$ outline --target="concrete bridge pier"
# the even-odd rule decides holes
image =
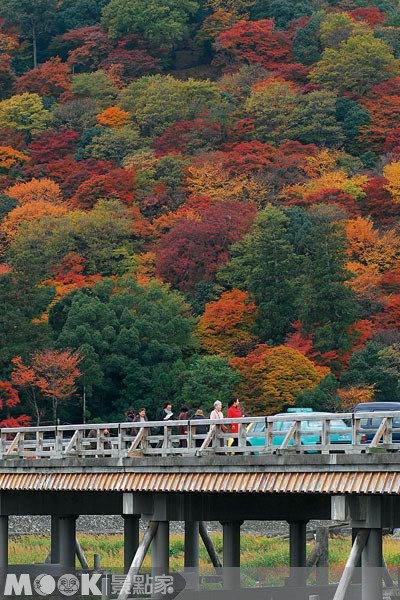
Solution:
[[[139,515],[123,515],[124,521],[124,573],[127,573],[139,547]]]
[[[199,531],[200,522],[196,520],[185,520],[185,527],[184,550],[184,564],[185,572],[189,577],[190,589],[197,590],[199,589]]]
[[[77,516],[72,516],[59,516],[59,562],[62,567],[66,569],[71,569],[75,568],[75,559],[76,537],[76,524]]]
[[[240,542],[240,529],[243,521],[222,521],[221,523],[223,527],[223,588],[229,590],[235,590],[240,588],[240,555],[241,551]]]
[[[362,584],[362,600],[375,600],[383,597],[383,571],[382,567],[383,563],[382,542],[382,529],[378,528],[371,529],[365,546],[362,553],[362,568],[361,572]]]
[[[51,538],[50,557],[50,561],[53,565],[60,562],[60,518],[56,515],[51,515]]]
[[[168,575],[169,571],[169,531],[170,521],[160,521],[158,527],[158,528],[152,543],[151,555],[152,575]]]
[[[353,577],[353,582],[361,579],[362,600],[377,600],[383,598],[383,580],[384,570],[383,566],[382,535],[382,527],[394,527],[398,521],[400,502],[398,497],[394,496],[383,497],[376,495],[367,495],[363,496],[344,496],[333,499],[333,511],[337,517],[344,517],[344,520],[349,519],[353,532],[353,539],[355,534],[364,532],[366,540],[361,553],[361,568],[355,577]],[[359,566],[358,560],[355,566]]]
[[[308,521],[289,521],[290,558],[290,576],[287,584],[294,586],[306,586],[306,526]]]
[[[6,572],[8,565],[8,537],[9,517],[1,514],[0,519],[0,570]]]

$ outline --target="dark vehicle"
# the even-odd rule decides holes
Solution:
[[[372,402],[370,403],[362,403],[355,406],[353,410],[354,413],[366,413],[399,412],[397,417],[393,419],[393,430],[392,438],[393,442],[400,442],[400,402]],[[375,418],[370,416],[370,417],[361,420],[360,425],[367,444],[373,440],[375,434],[382,422],[382,417],[377,417]]]

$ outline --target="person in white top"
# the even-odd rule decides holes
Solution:
[[[223,419],[224,417],[222,410],[222,403],[219,401],[215,401],[214,404],[214,410],[211,412],[210,417],[211,420]],[[221,430],[224,434],[227,430],[227,429],[225,425],[221,425]],[[219,443],[220,446],[224,446],[225,439],[221,439],[220,438]],[[211,427],[215,429],[215,425]]]

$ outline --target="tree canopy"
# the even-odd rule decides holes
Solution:
[[[146,406],[154,418],[164,400],[208,411],[213,401],[240,397],[246,413],[269,414],[290,405],[344,411],[360,400],[399,399],[398,380],[400,309],[400,11],[392,0],[33,0],[0,0],[0,385],[4,422],[81,421],[85,395],[90,419],[121,419],[129,406]],[[62,391],[62,374],[49,394],[45,372],[62,373],[60,357],[70,365],[68,394]]]

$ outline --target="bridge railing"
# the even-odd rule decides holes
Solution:
[[[290,413],[286,415],[215,420],[205,419],[163,422],[111,423],[38,427],[10,428],[0,430],[0,459],[21,458],[25,459],[56,458],[75,456],[83,458],[110,457],[118,458],[141,456],[156,456],[224,454],[228,455],[245,454],[261,455],[275,453],[353,453],[400,450],[400,412],[385,412],[368,413],[317,414],[309,413]]]

